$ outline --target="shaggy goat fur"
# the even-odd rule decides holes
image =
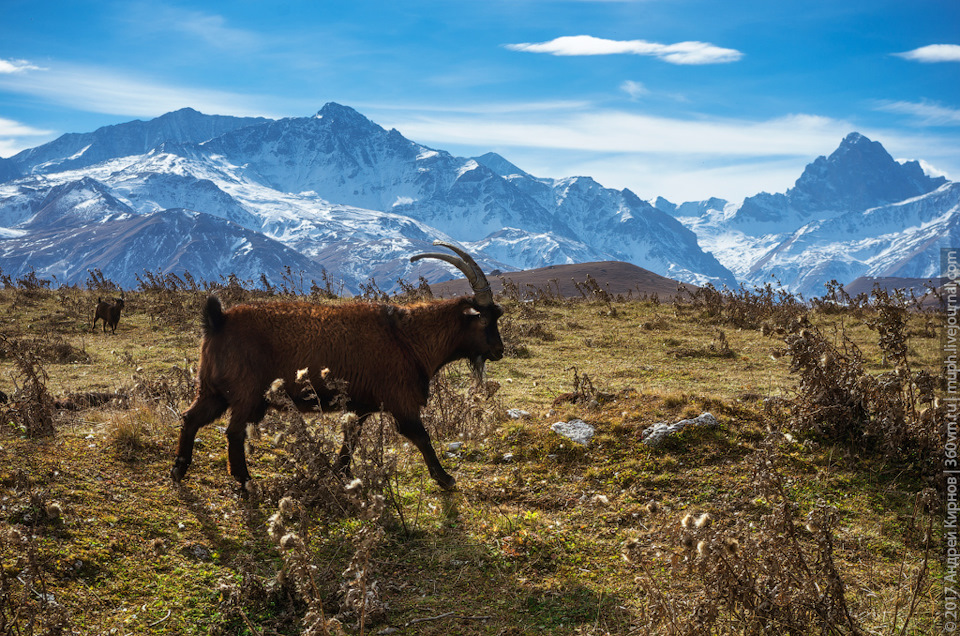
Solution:
[[[268,406],[263,394],[278,377],[298,408],[334,409],[335,394],[320,375],[329,368],[329,378],[346,381],[347,408],[360,417],[339,454],[339,468],[347,470],[364,418],[381,410],[392,414],[398,431],[419,449],[432,476],[443,488],[452,488],[456,482],[441,466],[420,417],[420,410],[427,402],[430,380],[445,364],[466,357],[479,372],[485,360],[499,360],[503,355],[503,346],[496,323],[503,310],[496,304],[482,305],[468,297],[403,306],[368,303],[354,303],[336,306],[286,302],[237,306],[224,311],[218,298],[211,296],[207,301],[203,316],[204,335],[201,347],[198,395],[183,417],[177,456],[171,475],[178,482],[188,471],[197,430],[231,409],[227,435],[230,472],[242,486],[250,479],[244,449],[247,423],[261,421]],[[305,399],[298,389],[297,372],[306,368],[321,404]]]
[[[124,297],[112,299],[113,301],[105,301],[101,298],[98,298],[98,303],[95,309],[95,313],[93,325],[94,330],[98,319],[102,319],[103,323],[103,332],[105,333],[108,326],[114,334],[119,322],[121,311],[124,306]]]

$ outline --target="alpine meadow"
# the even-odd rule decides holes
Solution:
[[[938,287],[911,294],[880,287],[853,297],[837,285],[809,303],[774,285],[735,291],[689,286],[650,292],[640,286],[616,295],[595,277],[575,280],[573,296],[563,296],[558,278],[538,287],[503,273],[497,283],[505,355],[476,380],[467,363],[453,364],[434,378],[423,417],[443,464],[456,477],[457,490],[445,491],[434,484],[416,448],[397,434],[388,415],[369,417],[355,452],[351,476],[337,470],[339,443],[355,419],[349,414],[299,413],[277,386],[266,393],[274,407],[246,442],[253,475],[244,493],[228,474],[223,422],[200,430],[189,477],[177,486],[168,478],[182,412],[194,397],[201,311],[211,292],[227,305],[298,300],[332,306],[361,302],[429,303],[431,287],[401,280],[392,297],[371,283],[353,300],[317,283],[306,289],[295,272],[268,289],[236,278],[214,284],[175,275],[143,275],[136,289],[127,288],[115,333],[92,328],[96,301],[120,296],[117,285],[94,270],[83,284],[53,286],[48,278],[3,276],[0,303],[4,392],[0,438],[0,626],[10,634],[707,634],[930,634],[941,630],[942,524],[941,428],[944,419]]]

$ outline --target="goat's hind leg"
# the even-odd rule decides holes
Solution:
[[[231,415],[226,434],[228,441],[228,452],[229,472],[235,478],[242,488],[246,489],[246,484],[250,479],[245,453],[245,444],[247,433],[247,425],[251,423],[255,424],[262,420],[267,410],[267,402],[261,399],[258,403],[244,405],[234,404],[231,408]]]
[[[177,455],[171,470],[171,478],[176,482],[180,482],[185,475],[192,461],[192,456],[196,435],[201,427],[210,423],[222,415],[226,410],[228,406],[225,400],[217,395],[200,395],[182,416],[182,424],[179,437]]]

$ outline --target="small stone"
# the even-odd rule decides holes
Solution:
[[[557,422],[551,425],[551,429],[558,434],[577,443],[585,446],[588,445],[595,432],[595,428],[580,419],[574,419],[569,422]]]
[[[651,446],[657,446],[663,442],[668,436],[679,432],[689,426],[703,426],[712,428],[719,425],[716,419],[711,413],[704,413],[696,418],[683,420],[670,424],[662,422],[654,424],[643,431],[641,435],[642,442]]]
[[[507,409],[507,415],[512,419],[518,420],[523,419],[530,419],[530,413],[526,411],[517,408]]]

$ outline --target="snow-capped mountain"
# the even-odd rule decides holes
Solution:
[[[718,199],[676,205],[658,198],[656,206],[673,215],[696,233],[700,245],[736,274],[743,283],[762,284],[774,277],[790,290],[810,296],[824,292],[824,284],[834,279],[844,283],[861,276],[937,276],[940,248],[955,243],[957,219],[956,184],[927,176],[916,161],[900,163],[894,160],[881,145],[855,132],[847,136],[829,157],[821,156],[807,166],[793,188],[782,194],[760,193],[737,204]]]
[[[388,290],[400,276],[411,279],[428,272],[432,281],[456,272],[441,263],[408,263],[409,255],[430,249],[433,239],[462,242],[485,268],[506,270],[596,260],[628,260],[658,273],[696,283],[734,284],[735,278],[716,259],[701,250],[692,231],[627,190],[610,190],[585,177],[557,180],[535,178],[494,154],[465,159],[409,141],[396,130],[386,131],[351,108],[330,103],[312,117],[275,120],[208,116],[186,108],[147,122],[129,122],[83,134],[70,134],[7,159],[0,175],[0,268],[12,275],[34,268],[39,275],[54,274],[63,282],[83,282],[88,268],[96,267],[121,285],[134,286],[141,270],[184,272],[212,281],[228,272],[256,280],[263,274],[275,282],[287,264],[315,280],[322,267],[352,292],[372,277]]]
[[[20,152],[11,159],[20,172],[27,174],[40,174],[87,167],[109,159],[143,154],[163,143],[197,143],[211,139],[238,128],[270,121],[262,118],[243,118],[202,114],[190,108],[185,108],[146,122],[138,120],[101,128],[92,133],[66,134],[49,143]]]

